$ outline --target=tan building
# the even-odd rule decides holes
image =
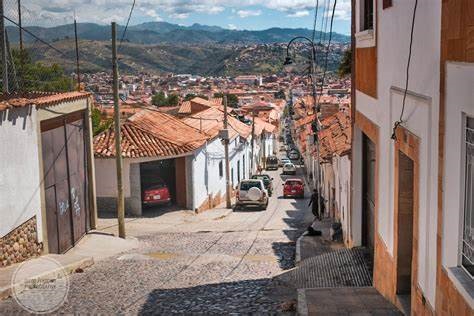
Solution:
[[[416,0],[352,0],[355,66],[354,77],[355,88],[353,101],[355,118],[352,159],[352,205],[349,242],[351,246],[366,246],[373,257],[373,282],[378,291],[403,310],[411,314],[473,315],[474,299],[474,191],[473,187],[474,175],[474,94],[474,2],[470,0],[418,0],[415,8]],[[407,66],[412,28],[413,39],[407,92]],[[396,125],[395,137],[391,137]]]

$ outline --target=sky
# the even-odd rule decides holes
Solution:
[[[319,1],[318,28],[319,30],[324,8],[332,9],[334,0],[136,0],[136,5],[130,23],[132,25],[152,21],[162,21],[184,25],[191,25],[195,23],[207,25],[214,25],[229,29],[263,30],[273,27],[292,28],[313,28],[314,9],[316,1]],[[123,25],[127,19],[133,0],[22,0],[23,10],[23,24],[49,26],[72,23],[74,14],[79,22],[92,22],[102,24],[107,24],[113,21]],[[350,0],[337,0],[333,31],[344,34],[350,34]],[[7,3],[6,13],[13,17],[16,16],[16,7]],[[326,14],[330,14],[330,10],[326,10]]]

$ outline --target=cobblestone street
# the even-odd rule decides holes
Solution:
[[[297,294],[277,291],[273,278],[294,266],[296,240],[313,218],[307,207],[307,200],[282,199],[282,175],[272,171],[275,191],[266,211],[249,210],[235,211],[211,211],[198,215],[183,213],[178,216],[165,215],[143,220],[144,227],[140,232],[140,224],[129,225],[137,231],[140,248],[100,261],[82,273],[76,273],[71,276],[71,286],[67,301],[59,311],[65,313],[143,314],[200,313],[206,314],[239,313],[273,313],[281,311],[281,304]],[[22,312],[13,300],[0,302],[0,309],[5,311]],[[155,233],[149,222],[156,221]]]

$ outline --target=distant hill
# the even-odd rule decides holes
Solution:
[[[128,27],[125,39],[119,50],[120,72],[125,73],[149,72],[154,73],[187,73],[203,75],[273,74],[282,71],[286,50],[286,43],[296,36],[311,36],[311,31],[307,29],[293,29],[273,28],[261,31],[229,30],[214,26],[195,24],[188,26],[182,26],[165,22],[149,22]],[[30,35],[24,32],[24,40],[33,60],[50,64],[57,63],[69,71],[74,71],[75,65],[74,25],[63,25],[50,28],[34,27],[26,28],[40,38],[47,41],[65,54],[61,54],[38,42]],[[81,68],[83,72],[111,71],[110,61],[111,55],[110,27],[91,23],[80,23],[78,27]],[[329,69],[335,69],[341,59],[342,51],[334,49],[329,57]],[[17,46],[19,36],[17,27],[8,26],[8,35],[12,47]],[[333,33],[334,42],[348,44],[349,36]],[[294,51],[309,57],[308,47],[304,45]],[[303,72],[306,64],[297,62]],[[123,31],[123,26],[118,26],[119,37]],[[320,57],[317,62],[322,66],[322,61]]]
[[[218,44],[263,44],[287,42],[296,36],[311,36],[313,31],[303,28],[296,29],[284,28],[272,28],[265,30],[258,31],[240,30],[232,30],[226,29],[216,26],[210,26],[198,24],[194,24],[190,26],[185,26],[164,22],[147,22],[138,25],[130,26],[127,31],[125,40],[131,43],[150,45],[159,44],[179,44],[199,45]],[[44,40],[51,42],[67,39],[74,37],[74,29],[72,24],[68,24],[49,28],[34,26],[25,28]],[[78,37],[83,40],[110,41],[110,26],[91,23],[78,23]],[[14,26],[7,26],[10,41],[14,43],[19,41],[18,29]],[[350,37],[343,34],[333,33],[332,37],[334,42],[347,43],[350,41]],[[24,38],[26,42],[34,42],[35,40],[32,36],[25,34]],[[120,35],[123,31],[124,26],[118,26],[118,34]],[[319,32],[315,37],[319,39]]]
[[[134,73],[145,72],[158,74],[171,73],[188,73],[207,76],[222,75],[234,76],[241,74],[274,74],[282,71],[286,53],[286,44],[280,44],[224,45],[220,44],[198,45],[179,45],[173,44],[147,45],[131,43],[124,43],[119,50],[119,68],[121,73]],[[111,71],[111,45],[109,41],[81,40],[79,43],[81,68],[82,72]],[[53,46],[65,53],[61,55],[52,49],[45,46],[36,47],[31,51],[33,60],[50,64],[57,63],[71,72],[75,70],[75,52],[73,39],[56,41]],[[298,72],[302,72],[307,65],[307,58],[311,52],[299,49],[296,58],[300,60],[294,64]],[[339,63],[343,53],[342,49],[333,50],[329,56],[328,63],[329,69],[334,70]],[[318,58],[318,63],[320,67],[324,64],[322,58]]]

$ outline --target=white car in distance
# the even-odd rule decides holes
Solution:
[[[283,167],[283,174],[286,175],[295,175],[296,173],[296,168],[294,164],[292,163],[285,163]]]

